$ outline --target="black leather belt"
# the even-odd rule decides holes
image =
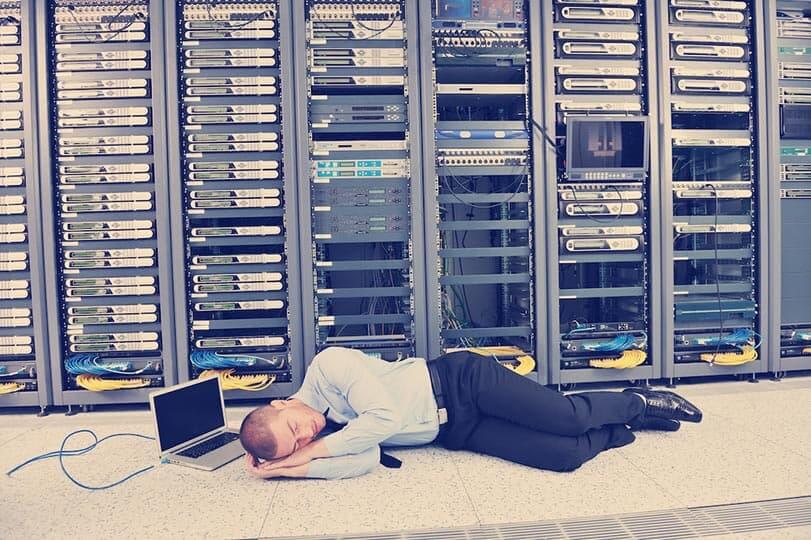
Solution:
[[[439,426],[448,423],[448,415],[443,393],[441,380],[438,369],[434,361],[428,361],[427,366],[428,370],[433,392],[438,408],[438,414]]]

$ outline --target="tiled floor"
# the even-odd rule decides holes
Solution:
[[[811,495],[811,376],[774,382],[729,382],[679,386],[678,391],[704,409],[704,423],[685,426],[677,434],[639,433],[634,444],[604,453],[571,474],[535,470],[467,452],[452,452],[436,447],[392,451],[405,462],[401,470],[380,469],[365,477],[340,481],[260,481],[248,476],[240,460],[210,474],[176,466],[155,464],[155,442],[138,439],[111,439],[86,456],[65,459],[66,467],[83,482],[95,485],[109,482],[154,463],[156,468],[111,490],[92,492],[79,489],[63,476],[55,459],[35,463],[11,476],[0,475],[0,538],[243,538],[336,533],[360,533],[469,526],[605,515],[807,495]],[[0,414],[0,470],[4,471],[35,455],[58,448],[66,433],[88,427],[101,436],[124,431],[151,435],[153,430],[148,410],[90,412],[67,418],[59,412],[42,419],[30,414]],[[754,532],[748,538],[811,538],[811,528]],[[249,408],[230,408],[229,421],[236,426]]]

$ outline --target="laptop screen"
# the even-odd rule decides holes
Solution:
[[[161,451],[167,450],[204,434],[225,426],[224,415],[217,376],[170,392],[154,396],[154,408]]]

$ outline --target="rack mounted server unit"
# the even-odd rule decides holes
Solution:
[[[539,15],[532,2],[520,0],[474,0],[468,1],[432,0],[430,11],[421,11],[423,83],[424,161],[426,224],[426,253],[429,316],[428,347],[431,357],[462,349],[472,349],[495,356],[531,357],[537,365],[528,377],[546,383],[546,369],[536,348],[539,319],[536,311],[539,279],[543,282],[544,272],[537,273],[536,257],[543,238],[536,229],[539,220],[536,196],[538,151],[532,125],[536,122],[534,104],[541,102],[537,84],[533,84],[531,68],[540,34],[531,35],[530,22]]]
[[[290,395],[301,382],[298,301],[298,260],[295,195],[294,150],[292,124],[291,26],[288,2],[247,0],[212,4],[204,0],[181,0],[172,5],[166,17],[173,34],[166,40],[176,44],[169,71],[169,86],[177,91],[177,99],[170,100],[170,141],[180,151],[170,157],[171,171],[179,180],[172,183],[172,208],[174,229],[176,320],[180,380],[220,375],[227,399]]]
[[[564,385],[611,380],[645,380],[658,377],[661,369],[653,347],[661,311],[655,293],[660,285],[658,276],[659,174],[653,163],[658,163],[655,48],[655,2],[644,0],[591,1],[571,0],[544,0],[544,8],[546,117],[547,251],[549,314],[548,318],[550,382]]]
[[[769,260],[774,264],[771,289],[778,298],[774,299],[769,327],[771,370],[779,376],[789,371],[811,369],[811,249],[807,235],[811,228],[811,1],[779,1],[765,1],[769,66],[770,176],[773,180],[769,187],[774,212],[770,217],[771,226]]]
[[[299,33],[297,52],[300,176],[303,319],[306,360],[327,346],[348,346],[388,360],[425,354],[425,321],[423,269],[420,262],[423,251],[420,162],[417,45],[417,2],[412,0],[375,0],[362,2],[311,0],[296,4],[296,26],[306,31]]]
[[[662,145],[663,198],[666,215],[661,236],[664,258],[663,304],[666,311],[662,344],[665,378],[765,372],[766,363],[760,355],[762,338],[761,324],[768,319],[762,297],[766,290],[767,265],[762,263],[766,227],[763,218],[767,205],[766,196],[764,108],[764,76],[760,60],[763,41],[761,2],[751,1],[697,2],[690,0],[669,0],[660,6],[660,64],[662,72],[661,105],[664,127]]]
[[[152,388],[175,384],[169,237],[169,225],[164,127],[162,2],[141,0],[58,0],[36,4],[44,20],[39,28],[41,134],[42,182],[45,251],[51,264],[47,266],[49,321],[54,397],[56,405],[145,402]]]
[[[43,410],[50,402],[50,384],[45,326],[45,312],[40,239],[40,213],[34,105],[32,101],[34,81],[34,20],[31,2],[0,2],[0,407],[23,406],[39,406]]]

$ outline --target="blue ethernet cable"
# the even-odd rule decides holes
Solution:
[[[106,485],[98,486],[89,486],[79,481],[68,472],[64,462],[64,457],[76,456],[83,455],[89,452],[106,440],[116,437],[130,436],[154,441],[154,437],[133,433],[117,433],[106,436],[100,439],[92,430],[86,429],[81,429],[72,432],[65,436],[60,446],[59,450],[45,453],[29,459],[6,472],[6,476],[10,476],[19,470],[32,463],[46,459],[57,457],[59,461],[62,472],[72,483],[84,489],[94,491],[105,490],[119,485],[136,476],[146,472],[154,468],[154,465],[146,467],[132,473],[121,479]],[[73,437],[82,433],[88,433],[93,437],[94,442],[86,447],[75,449],[66,450],[65,447],[68,441]]]
[[[190,361],[196,368],[204,370],[207,369],[222,369],[248,367],[255,366],[259,361],[271,364],[274,363],[258,356],[234,354],[224,354],[207,351],[193,351],[190,356]]]

